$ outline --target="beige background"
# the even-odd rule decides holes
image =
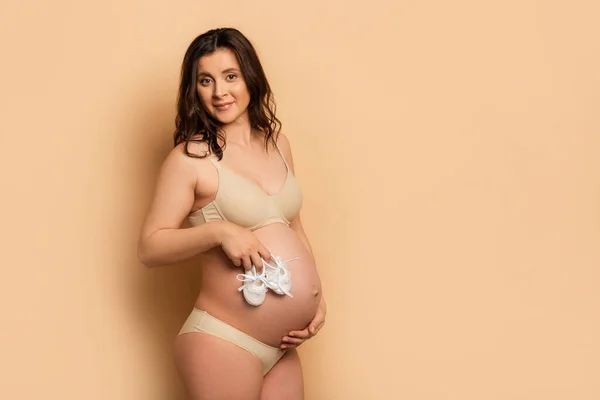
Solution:
[[[149,204],[157,169],[170,147],[180,61],[191,39],[216,26],[237,26],[256,44],[275,92],[279,114],[293,145],[297,174],[306,195],[303,218],[316,255],[329,307],[327,329],[302,348],[308,400],[343,399],[475,400],[600,399],[600,247],[600,40],[598,1],[371,1],[354,3],[340,0],[291,2],[261,1],[4,1],[0,10],[1,71],[0,78],[2,269],[1,287],[0,392],[1,399],[184,399],[171,362],[171,342],[191,306],[198,284],[198,267],[193,263],[148,270],[137,261],[135,249],[139,227]]]

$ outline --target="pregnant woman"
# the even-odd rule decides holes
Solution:
[[[202,266],[202,286],[193,308],[175,341],[175,363],[191,399],[261,400],[300,399],[304,397],[302,371],[296,347],[316,334],[324,324],[326,308],[313,255],[299,216],[302,203],[302,194],[295,177],[290,143],[280,130],[270,87],[256,52],[249,40],[237,30],[228,28],[211,30],[197,37],[190,45],[183,60],[173,149],[166,158],[160,170],[153,200],[141,232],[138,252],[141,261],[148,266],[173,264],[199,255]],[[187,219],[191,227],[182,228],[182,223]]]

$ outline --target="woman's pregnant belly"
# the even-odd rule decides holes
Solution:
[[[259,229],[253,232],[269,251],[284,261],[293,258],[299,258],[286,264],[292,276],[291,294],[293,298],[268,290],[265,300],[260,306],[252,306],[247,303],[238,289],[243,283],[235,278],[240,273],[244,273],[243,268],[235,266],[220,248],[216,248],[206,254],[204,258],[201,290],[195,306],[208,312],[217,318],[237,328],[262,342],[278,348],[282,338],[291,331],[305,329],[314,316],[321,298],[321,284],[313,258],[297,234],[290,228],[285,225],[277,223]]]

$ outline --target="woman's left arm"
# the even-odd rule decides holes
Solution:
[[[283,338],[281,346],[282,349],[288,349],[296,347],[317,334],[324,324],[327,309],[323,293],[321,293],[320,303],[316,313],[313,319],[305,329],[298,331],[293,331]],[[290,222],[290,226],[297,234],[313,258],[314,256],[310,243],[302,225],[300,214],[294,220]],[[278,144],[293,174],[295,173],[291,148],[288,138],[280,133],[278,140]]]

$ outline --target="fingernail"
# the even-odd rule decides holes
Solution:
[[[294,337],[294,335],[295,334],[291,333],[287,336]]]
[[[289,342],[289,339],[285,338],[283,338],[284,343],[285,342]]]
[[[288,347],[286,345],[282,345],[281,348],[281,349],[285,349]]]

